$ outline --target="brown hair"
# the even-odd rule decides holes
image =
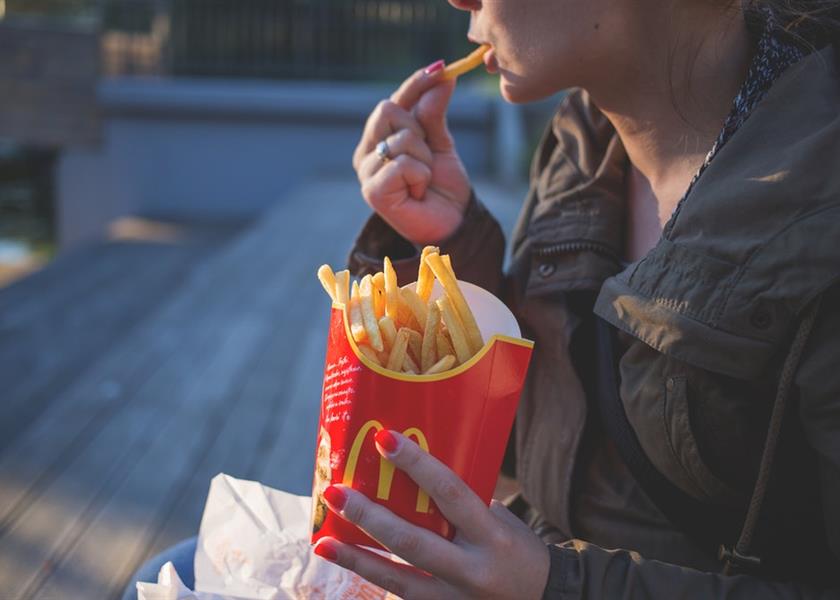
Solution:
[[[747,11],[757,11],[769,9],[793,40],[812,48],[819,48],[830,42],[840,45],[840,0],[746,0],[745,5]]]

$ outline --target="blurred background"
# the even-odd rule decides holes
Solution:
[[[367,115],[408,73],[441,57],[451,61],[471,50],[465,36],[469,17],[441,0],[0,0],[0,589],[4,598],[116,598],[140,562],[171,544],[196,533],[210,477],[222,471],[302,494],[309,494],[328,305],[313,273],[322,262],[339,268],[368,213],[349,161]],[[525,190],[528,159],[558,100],[518,107],[500,101],[495,78],[478,72],[460,82],[450,110],[450,126],[478,193],[509,232]]]

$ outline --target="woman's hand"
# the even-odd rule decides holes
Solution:
[[[354,571],[366,579],[408,600],[448,598],[503,599],[541,599],[548,577],[549,563],[548,549],[536,535],[501,504],[494,501],[489,509],[457,475],[406,437],[390,431],[381,431],[376,437],[379,452],[407,474],[430,495],[442,513],[456,527],[456,536],[452,542],[436,534],[410,524],[358,492],[343,486],[331,486],[324,495],[331,509],[344,518],[354,523],[393,553],[407,561],[411,566],[396,563],[365,549],[329,538],[322,539],[315,549],[316,554]]]
[[[449,237],[461,224],[471,193],[470,182],[456,151],[446,123],[446,111],[456,82],[441,79],[444,63],[440,61],[427,68],[416,72],[387,100],[381,101],[368,119],[361,139],[354,153],[353,164],[361,184],[362,194],[368,204],[403,237],[418,245],[437,243]],[[384,159],[375,151],[381,141],[386,141],[389,156]]]

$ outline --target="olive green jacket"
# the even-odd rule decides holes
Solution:
[[[462,228],[442,245],[462,279],[473,281],[503,297],[536,345],[516,424],[516,474],[532,513],[532,525],[552,546],[552,568],[546,598],[662,597],[677,598],[840,597],[840,462],[840,72],[831,48],[809,56],[783,74],[747,121],[717,155],[672,217],[656,247],[637,263],[622,265],[627,156],[613,128],[581,90],[566,97],[534,157],[531,187],[512,240],[510,269],[502,275],[504,239],[496,222],[476,199],[471,202]],[[775,566],[752,575],[723,576],[715,554],[670,522],[628,470],[615,443],[605,434],[590,394],[589,328],[596,314],[622,332],[623,348],[619,363],[620,397],[629,424],[650,463],[681,493],[714,511],[743,517],[754,484],[782,363],[806,306],[820,294],[823,299],[815,327],[801,359],[762,521],[766,548],[791,555],[815,573]],[[367,224],[350,256],[351,268],[360,273],[380,268],[383,254],[395,256],[404,281],[414,278],[418,252],[375,215]],[[741,527],[730,527],[721,544],[734,544]]]

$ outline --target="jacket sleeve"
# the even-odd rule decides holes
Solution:
[[[461,225],[452,236],[438,244],[442,254],[449,254],[459,279],[473,283],[497,295],[501,292],[503,259],[505,250],[505,239],[498,222],[473,193],[470,200]],[[362,229],[352,249],[348,260],[349,268],[354,275],[361,276],[382,270],[385,255],[391,259],[400,282],[407,283],[416,280],[419,264],[420,249],[401,236],[377,214],[373,214]]]
[[[551,547],[551,571],[544,598],[554,600],[620,598],[624,597],[745,600],[756,598],[794,599],[840,599],[840,573],[832,590],[810,588],[803,585],[771,582],[745,575],[729,577],[713,573],[707,573],[643,558],[635,553],[622,550],[606,550],[578,540]],[[840,354],[840,312],[836,308],[840,303],[840,285],[835,285],[823,298],[820,313],[812,331],[796,377],[800,401],[800,416],[807,439],[819,456],[820,482],[824,523],[829,545],[836,557],[840,558],[840,371],[837,367]]]
[[[623,550],[606,550],[582,541],[574,540],[550,548],[551,558],[551,569],[543,600],[566,600],[615,598],[688,599],[751,600],[757,598],[771,598],[779,600],[837,600],[840,596],[837,590],[823,590],[792,584],[771,582],[745,575],[729,576],[699,571],[653,560],[645,560],[636,553]]]

